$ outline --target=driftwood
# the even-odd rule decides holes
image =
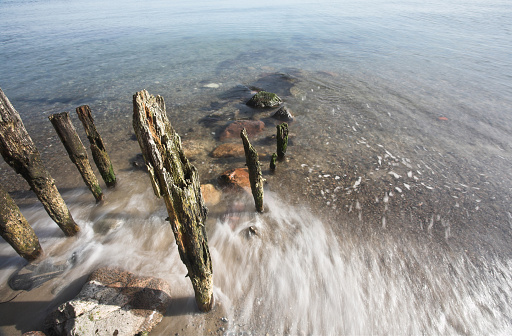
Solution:
[[[166,115],[164,99],[160,96],[152,96],[144,89],[133,96],[134,113],[133,118],[133,125],[151,180],[154,191],[157,196],[164,198],[170,221],[181,258],[188,270],[188,274],[194,288],[197,305],[202,312],[211,310],[213,302],[212,266],[207,241],[206,230],[204,224],[207,212],[201,192],[197,169],[189,163],[183,152],[179,135],[173,129]]]
[[[109,188],[115,187],[116,183],[116,178],[110,158],[105,148],[105,145],[95,126],[91,111],[88,105],[84,105],[76,108],[76,112],[82,123],[89,141],[93,159],[104,181]]]
[[[73,219],[65,203],[55,185],[54,180],[44,166],[39,154],[32,140],[27,132],[19,115],[0,88],[0,151],[5,161],[19,174],[26,180],[41,202],[49,215],[59,226],[67,236],[72,236],[79,232],[79,228]]]
[[[287,149],[288,141],[288,125],[287,123],[283,123],[281,124],[276,126],[277,130],[277,154],[279,159],[282,160],[284,157]]]
[[[53,114],[49,118],[64,146],[71,160],[76,166],[80,173],[85,183],[94,196],[97,202],[103,201],[103,194],[98,181],[93,171],[88,158],[86,150],[75,129],[70,120],[68,112],[62,112],[64,113]]]
[[[43,252],[38,239],[34,231],[20,211],[18,207],[7,192],[2,188],[0,186],[0,233],[1,237],[10,244],[19,255],[29,261],[37,259]]]
[[[245,127],[241,132],[241,136],[243,143],[245,152],[246,160],[246,164],[248,168],[249,173],[249,177],[251,188],[252,193],[255,203],[256,209],[259,213],[264,211],[263,202],[263,184],[264,180],[262,176],[261,169],[257,153],[253,146],[250,144]]]

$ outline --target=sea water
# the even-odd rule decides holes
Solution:
[[[158,276],[171,283],[173,301],[155,334],[249,333],[254,334],[506,334],[511,332],[511,241],[512,75],[512,6],[506,1],[293,1],[241,3],[232,1],[150,1],[47,1],[0,1],[0,86],[21,116],[82,232],[76,239],[64,238],[23,181],[6,163],[0,163],[0,182],[13,196],[40,239],[46,256],[33,269],[32,290],[10,291],[7,281],[24,263],[3,239],[0,244],[1,290],[3,302],[20,293],[15,300],[0,305],[2,332],[15,335],[39,327],[49,310],[75,294],[86,275],[99,266],[117,266],[142,275]],[[257,119],[265,122],[265,132],[253,139],[264,167],[266,213],[255,215],[250,197],[225,194],[220,204],[211,207],[207,226],[213,265],[217,312],[197,315],[186,271],[178,255],[163,202],[154,197],[131,126],[133,93],[144,88],[165,98],[169,118],[191,152],[190,159],[200,172],[201,182],[217,184],[217,178],[225,169],[244,166],[243,158],[213,159],[209,153],[220,143],[219,134],[234,119]],[[46,117],[68,110],[83,141],[87,140],[73,111],[81,104],[90,104],[98,128],[108,146],[120,184],[115,190],[106,190],[106,203],[97,206],[65,152]],[[267,111],[254,112],[243,105],[255,88],[277,92],[294,114],[287,157],[270,176],[266,163],[276,146],[272,139],[276,123]],[[44,278],[48,265],[62,265],[56,277]],[[259,234],[248,234],[251,225]]]

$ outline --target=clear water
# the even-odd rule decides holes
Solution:
[[[71,293],[66,284],[77,282],[100,265],[121,266],[136,273],[161,277],[172,283],[174,301],[155,334],[198,334],[236,332],[255,334],[504,334],[511,333],[511,266],[512,52],[512,6],[506,1],[292,1],[241,3],[233,1],[200,2],[170,1],[0,1],[0,86],[20,114],[82,231],[77,239],[64,239],[24,183],[3,161],[0,165],[0,184],[12,193],[39,237],[46,255],[41,265],[66,262],[74,252],[78,263],[34,290],[22,292],[13,302],[0,304],[0,332],[15,335],[38,327],[47,312]],[[291,137],[288,158],[272,176],[267,171],[266,214],[254,215],[250,199],[225,196],[219,205],[211,207],[207,225],[214,266],[215,293],[219,306],[213,314],[196,314],[191,289],[177,254],[162,202],[154,197],[145,172],[132,166],[140,151],[133,137],[131,95],[144,88],[165,98],[169,117],[201,173],[202,183],[213,183],[225,169],[244,166],[243,159],[213,159],[209,154],[220,142],[217,136],[231,119],[261,119],[267,124],[263,134],[253,139],[265,165],[275,146],[268,138],[275,130],[269,111],[255,112],[243,106],[253,85],[279,93],[297,118],[290,126]],[[53,113],[69,111],[82,139],[86,140],[73,110],[83,103],[91,106],[98,128],[107,142],[120,183],[115,191],[106,191],[107,202],[99,207],[84,186],[46,117]],[[8,290],[7,278],[24,263],[4,241],[0,239],[1,297],[6,301],[18,292]],[[248,238],[246,228],[253,225],[261,235]]]

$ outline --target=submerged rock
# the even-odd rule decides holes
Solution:
[[[244,157],[245,154],[243,145],[240,143],[225,143],[220,145],[213,150],[212,155],[215,158],[240,157]]]
[[[219,178],[219,183],[225,187],[229,187],[240,190],[246,190],[250,191],[250,185],[248,169],[246,168],[237,168],[235,169],[231,169],[224,172]]]
[[[246,105],[259,108],[274,107],[280,105],[282,102],[281,98],[274,93],[272,93],[264,91],[261,91],[257,93],[246,103]]]
[[[222,133],[221,132],[220,139],[221,141],[232,138],[240,138],[240,133],[243,128],[245,128],[249,136],[253,136],[258,134],[263,131],[265,125],[262,121],[250,120],[238,120],[240,121],[235,121],[228,125]]]
[[[214,185],[210,184],[203,184],[200,186],[202,195],[205,202],[206,206],[213,206],[219,203],[221,199],[222,193],[218,190],[216,189]]]
[[[281,121],[292,121],[294,118],[291,112],[287,107],[283,106],[275,112],[271,117]]]
[[[46,324],[47,328],[46,332],[51,335],[133,335],[147,333],[162,320],[166,308],[170,302],[170,287],[166,282],[158,278],[137,276],[129,272],[114,268],[101,268],[91,274],[88,281],[84,286],[76,298],[61,305],[47,318]]]

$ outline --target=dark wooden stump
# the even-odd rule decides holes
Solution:
[[[201,311],[210,311],[213,305],[212,267],[204,223],[206,219],[207,212],[201,192],[197,169],[189,163],[183,152],[179,135],[173,129],[166,115],[164,99],[160,96],[152,96],[144,89],[133,96],[134,113],[133,118],[133,125],[151,180],[155,194],[159,197],[163,197],[166,205],[170,221],[181,258],[188,270],[188,274],[194,288],[197,305]]]
[[[263,202],[263,184],[264,180],[262,176],[261,169],[257,153],[253,146],[249,142],[245,127],[241,132],[241,136],[243,143],[245,152],[246,160],[246,164],[248,168],[249,173],[249,177],[251,188],[252,193],[255,203],[256,209],[259,213],[264,211]]]
[[[93,171],[88,158],[86,150],[75,129],[70,120],[68,112],[62,112],[64,113],[53,114],[49,118],[64,146],[71,160],[76,166],[80,173],[85,183],[94,196],[97,202],[103,201],[103,194],[98,181]]]
[[[30,226],[16,204],[5,190],[0,187],[0,233],[1,237],[10,244],[19,255],[28,261],[32,261],[38,258],[43,253],[38,239],[34,231]]]
[[[281,124],[276,126],[277,130],[277,154],[279,159],[282,160],[284,157],[287,149],[288,141],[288,125],[287,123],[283,123]]]
[[[26,180],[41,202],[49,215],[59,226],[67,236],[74,236],[80,229],[73,219],[65,203],[55,185],[54,180],[44,166],[39,154],[32,140],[27,132],[19,115],[0,88],[0,151],[5,161],[19,174]]]
[[[275,172],[276,166],[277,157],[278,157],[276,153],[273,153],[271,157],[270,166],[270,170],[271,172]]]
[[[88,105],[84,105],[77,108],[76,109],[78,116],[82,123],[89,141],[93,159],[104,181],[109,188],[115,187],[116,183],[116,178],[110,158],[105,148],[105,145],[95,126],[91,111]]]

